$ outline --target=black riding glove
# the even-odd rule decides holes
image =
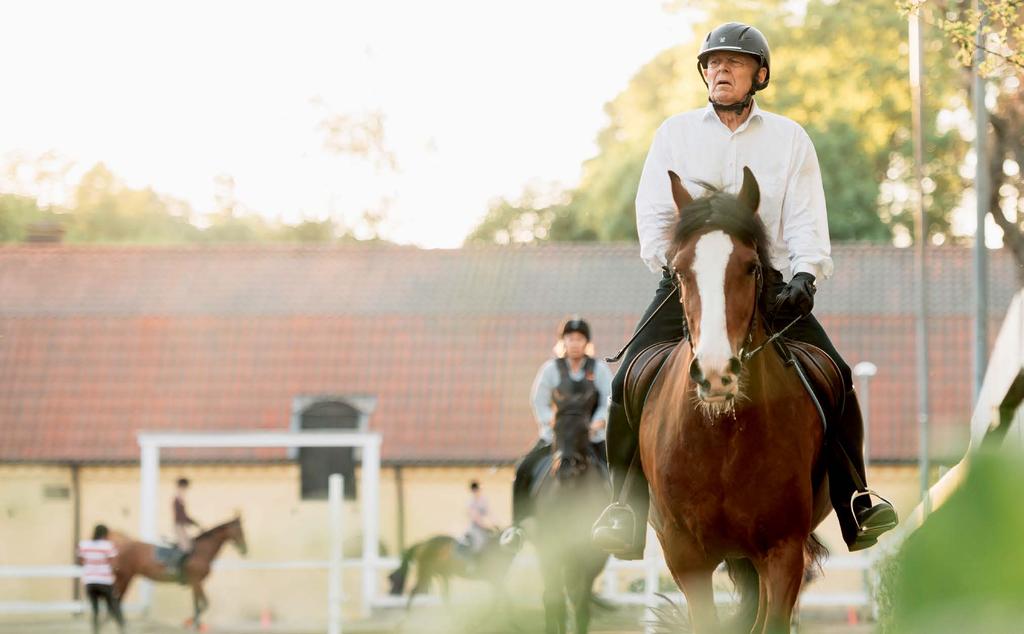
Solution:
[[[780,292],[773,305],[772,312],[776,314],[783,312],[792,312],[801,316],[809,314],[813,310],[815,289],[815,276],[805,272],[799,272],[794,275],[789,283]]]

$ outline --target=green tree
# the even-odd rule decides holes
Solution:
[[[82,177],[74,193],[73,205],[67,218],[67,240],[71,242],[105,242],[170,243],[191,241],[198,237],[200,231],[189,222],[190,209],[185,203],[161,196],[150,188],[136,190],[126,186],[101,162],[92,168]]]
[[[51,211],[42,209],[34,198],[13,194],[1,194],[0,199],[0,243],[7,242],[19,242],[25,239],[32,224],[46,222],[57,222],[59,216]]]
[[[707,3],[679,2],[677,8],[707,8],[707,19],[695,27],[695,40],[663,52],[638,71],[624,91],[605,106],[610,122],[598,137],[599,154],[584,164],[580,186],[570,191],[563,210],[554,209],[553,219],[571,215],[574,235],[591,235],[602,240],[635,239],[634,198],[642,164],[655,129],[667,116],[706,104],[706,90],[697,73],[695,60],[701,36],[715,25],[732,20],[757,24],[772,43],[772,85],[757,98],[763,107],[801,122],[815,144],[821,165],[833,239],[888,241],[895,226],[910,224],[908,189],[910,180],[910,97],[907,82],[906,23],[890,0],[809,0],[802,15],[792,11],[800,3],[766,0],[762,2]],[[957,108],[958,68],[941,37],[931,39],[928,48],[927,143],[929,190],[926,200],[933,233],[949,233],[949,213],[957,204],[964,185],[957,171],[967,147],[955,130],[937,130],[936,120],[939,110]],[[492,209],[482,224],[512,225],[518,222],[508,208]],[[523,212],[544,216],[544,208],[526,208]]]

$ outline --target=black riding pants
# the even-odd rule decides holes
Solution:
[[[641,320],[641,324],[654,314],[650,324],[629,347],[623,357],[612,383],[611,397],[614,402],[622,403],[625,374],[633,358],[650,345],[679,339],[686,335],[685,320],[677,289],[670,274],[666,268],[656,291],[655,296]],[[807,315],[786,331],[785,337],[815,345],[825,351],[836,363],[840,370],[846,391],[852,390],[852,375],[849,367],[835,348],[819,321],[812,315]],[[771,270],[766,273],[769,298],[776,296],[786,285],[778,271]],[[783,310],[773,316],[772,328],[778,330],[789,324],[798,314]]]
[[[109,614],[113,617],[119,626],[123,629],[124,621],[120,608],[119,598],[115,596],[112,585],[102,584],[88,584],[85,586],[86,594],[91,604],[93,631],[98,631],[99,617],[99,602],[101,598],[105,600]]]

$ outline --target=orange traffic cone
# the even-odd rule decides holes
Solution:
[[[859,618],[858,613],[856,608],[849,605],[847,615],[847,621],[849,625],[857,625],[859,622]]]
[[[260,618],[260,628],[264,630],[270,629],[272,622],[272,617],[270,609],[266,607],[261,609]]]

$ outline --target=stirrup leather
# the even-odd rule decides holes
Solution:
[[[886,503],[891,508],[896,519],[892,522],[883,526],[874,528],[880,532],[884,532],[896,527],[899,522],[899,518],[894,506],[890,501],[871,489],[866,489],[862,491],[855,491],[851,496],[850,503],[850,511],[857,529],[857,535],[864,534],[867,529],[861,525],[854,507],[854,503],[858,498],[865,497],[869,499],[873,496]]]

